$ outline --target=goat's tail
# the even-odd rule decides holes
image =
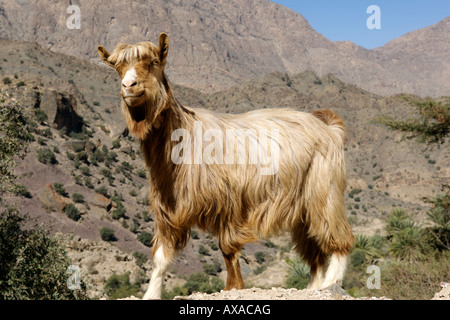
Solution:
[[[321,110],[313,111],[312,114],[326,124],[335,128],[339,131],[340,134],[344,142],[346,139],[346,125],[344,124],[344,120],[341,118],[335,113],[328,109],[324,109],[326,110]]]

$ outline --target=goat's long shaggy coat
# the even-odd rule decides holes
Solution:
[[[149,173],[151,192],[151,206],[155,214],[154,256],[156,267],[146,298],[156,297],[160,294],[161,278],[175,251],[183,248],[188,240],[191,227],[197,226],[217,236],[228,270],[227,289],[243,287],[237,254],[245,244],[261,237],[265,238],[286,231],[290,232],[297,251],[311,266],[311,277],[310,287],[320,287],[331,282],[342,280],[346,260],[353,243],[353,236],[346,218],[344,199],[344,190],[346,186],[346,168],[344,158],[345,127],[342,120],[330,110],[307,113],[286,109],[271,109],[259,110],[237,115],[215,113],[207,110],[184,107],[175,100],[163,70],[168,49],[168,37],[162,33],[158,47],[150,43],[140,43],[136,45],[119,45],[111,56],[100,45],[99,52],[104,61],[118,70],[121,77],[132,67],[137,77],[124,85],[122,96],[122,109],[130,132],[138,136]],[[173,133],[180,129],[188,132],[192,141],[181,141],[192,146],[183,150],[185,159],[195,159],[199,141],[195,123],[201,124],[202,133],[212,129],[223,133],[223,140],[214,142],[223,148],[224,154],[232,154],[234,162],[209,163],[204,159],[200,164],[194,161],[174,162],[174,150],[178,150],[181,139],[174,139]],[[263,176],[260,169],[267,168],[267,164],[249,161],[252,154],[248,154],[251,144],[260,142],[262,137],[269,143],[258,146],[274,160],[276,150],[278,154],[275,173]],[[142,96],[126,99],[133,86],[139,86],[141,81],[145,83],[145,99],[135,105],[129,104]],[[333,256],[325,281],[323,269],[331,252]],[[240,129],[248,133],[246,140],[238,140],[237,133]],[[201,151],[205,152],[211,142],[203,141]],[[144,69],[141,62],[158,67]],[[239,156],[247,159],[243,164],[236,161]],[[221,158],[215,149],[212,156]],[[234,148],[227,150],[228,145]]]

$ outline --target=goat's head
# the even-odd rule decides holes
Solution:
[[[159,47],[150,42],[141,42],[133,45],[119,44],[111,54],[102,46],[98,46],[98,52],[103,61],[108,65],[116,69],[122,80],[121,87],[121,96],[126,105],[130,108],[138,107],[149,101],[154,105],[157,105],[159,100],[164,99],[161,95],[165,96],[167,81],[164,75],[164,70],[169,46],[168,34],[162,33],[159,37]]]

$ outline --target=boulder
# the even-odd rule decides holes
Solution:
[[[40,109],[46,113],[49,123],[56,127],[59,130],[65,128],[69,132],[80,132],[83,125],[83,120],[77,113],[77,99],[73,94],[57,92],[53,90],[47,90],[40,99],[39,104]]]
[[[56,192],[51,184],[47,184],[38,194],[38,198],[46,209],[53,211],[63,212],[68,204],[75,204],[70,198],[65,197],[61,195]]]

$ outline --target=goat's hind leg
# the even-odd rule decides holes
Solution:
[[[324,280],[325,275],[325,271],[327,259],[327,255],[323,252],[314,240],[309,238],[303,228],[298,228],[300,229],[293,233],[292,238],[296,250],[302,260],[310,266],[310,277],[309,282],[307,286],[308,289],[320,289]]]

